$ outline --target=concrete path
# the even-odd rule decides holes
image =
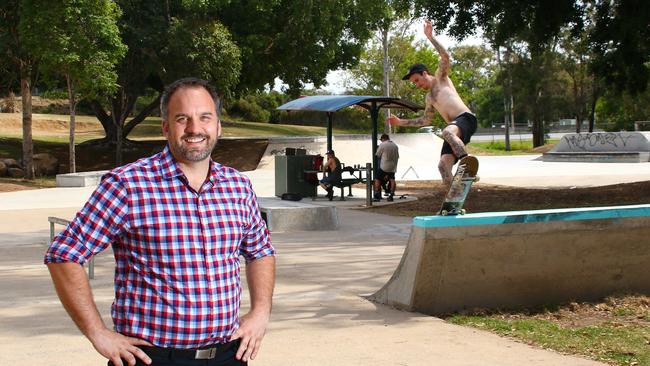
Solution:
[[[485,332],[449,324],[437,318],[396,310],[369,302],[359,295],[372,293],[387,281],[399,262],[410,231],[410,219],[373,214],[359,210],[341,209],[341,229],[335,232],[310,232],[274,234],[273,241],[278,250],[278,276],[272,321],[257,361],[252,365],[433,365],[600,365],[595,362],[539,349]],[[49,236],[43,216],[46,212],[73,215],[74,209],[62,209],[0,210],[0,317],[0,365],[101,365],[106,363],[76,328],[59,303],[42,260]],[[109,251],[96,257],[96,279],[91,281],[98,306],[108,325],[112,290],[113,259]]]
[[[335,232],[273,233],[273,241],[279,251],[277,283],[273,319],[258,360],[251,364],[272,365],[477,365],[594,365],[598,363],[535,348],[485,332],[449,324],[437,318],[395,310],[366,301],[361,295],[373,293],[387,281],[397,267],[410,232],[410,219],[371,214],[360,210],[340,209],[341,229]],[[83,188],[60,188],[0,193],[0,343],[0,365],[34,364],[67,365],[100,365],[105,363],[75,327],[59,303],[42,260],[49,236],[47,216],[72,217],[92,192],[93,187]],[[562,186],[611,184],[639,180],[650,180],[650,163],[624,164],[542,163],[533,156],[480,157],[482,182],[525,186],[548,185]],[[102,253],[96,260],[96,279],[92,281],[95,297],[106,322],[110,324],[109,309],[112,298],[113,259],[110,253]],[[250,176],[259,197],[269,197],[274,195],[274,170],[269,167],[245,173]]]

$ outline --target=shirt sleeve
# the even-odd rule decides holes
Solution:
[[[266,224],[261,216],[256,196],[249,181],[247,183],[249,192],[248,201],[250,219],[240,247],[240,254],[243,256],[247,263],[263,257],[275,255],[275,250],[271,243],[269,232]]]
[[[102,251],[119,237],[124,230],[125,223],[128,210],[128,196],[126,188],[117,175],[109,173],[102,178],[101,183],[91,196],[82,209],[71,222],[66,229],[54,238],[45,255],[44,263],[57,263],[72,262],[83,264],[92,256]]]
[[[375,154],[377,157],[381,157],[383,150],[383,144],[380,144],[377,148],[377,150]]]

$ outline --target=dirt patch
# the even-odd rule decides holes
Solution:
[[[23,190],[36,189],[35,187],[27,185],[12,183],[5,182],[1,180],[0,181],[0,192],[8,192],[19,191]]]
[[[466,212],[491,212],[561,208],[609,206],[619,205],[642,204],[650,203],[650,181],[621,184],[597,187],[577,188],[557,188],[539,189],[502,186],[477,183],[472,188],[465,206]],[[397,195],[404,194],[417,197],[418,200],[399,204],[374,207],[370,209],[376,212],[392,215],[407,216],[430,215],[438,211],[447,192],[446,188],[442,183],[434,181],[409,181],[397,187]]]
[[[645,295],[633,294],[624,295],[620,294],[607,297],[599,302],[572,302],[555,308],[533,309],[526,309],[519,311],[507,311],[476,309],[459,313],[458,315],[493,316],[506,320],[536,319],[550,321],[567,328],[578,328],[608,324],[619,326],[635,325],[645,327],[650,325],[650,297]]]
[[[219,140],[212,156],[215,161],[242,171],[248,171],[256,169],[268,144],[268,140],[264,139],[229,140]],[[104,145],[99,145],[92,143],[85,143],[76,146],[76,157],[77,171],[109,170],[115,167],[115,147]],[[166,143],[163,139],[156,141],[131,141],[123,150],[123,158],[124,164],[135,161],[141,158],[150,156],[162,150]],[[69,153],[67,144],[34,141],[34,154],[48,152],[58,158],[60,164],[59,173],[69,172]],[[20,158],[18,155],[21,150],[21,140],[17,138],[0,138],[0,143],[14,152],[13,156],[4,156],[0,154],[0,158]]]
[[[69,129],[69,119],[62,119],[47,117],[39,117],[32,120],[32,131],[36,133],[57,134],[66,133]],[[18,133],[22,133],[22,114],[18,113],[0,113],[0,132]],[[82,119],[88,119],[87,115],[75,120],[75,131],[78,133],[103,131],[101,124],[97,121],[85,121]]]

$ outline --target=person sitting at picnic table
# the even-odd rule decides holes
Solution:
[[[333,189],[335,185],[341,181],[341,175],[342,169],[341,164],[339,160],[335,155],[334,150],[328,150],[326,154],[327,158],[326,162],[323,165],[322,169],[325,174],[323,178],[320,182],[320,186],[327,191],[327,198],[332,202],[333,196]]]

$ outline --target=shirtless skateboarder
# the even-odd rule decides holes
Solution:
[[[415,119],[401,119],[393,115],[389,116],[388,120],[391,125],[406,126],[422,126],[431,125],[436,109],[448,125],[442,132],[442,136],[445,141],[442,148],[440,161],[438,168],[445,184],[450,185],[453,177],[452,168],[455,163],[467,155],[465,144],[469,143],[471,137],[477,130],[477,120],[475,116],[461,99],[449,77],[450,69],[450,57],[447,51],[432,35],[432,24],[428,19],[424,25],[424,33],[439,53],[440,61],[437,69],[434,74],[430,74],[426,66],[419,63],[413,65],[409,68],[408,72],[402,79],[411,81],[418,87],[429,91],[426,95],[426,103],[424,115]]]

